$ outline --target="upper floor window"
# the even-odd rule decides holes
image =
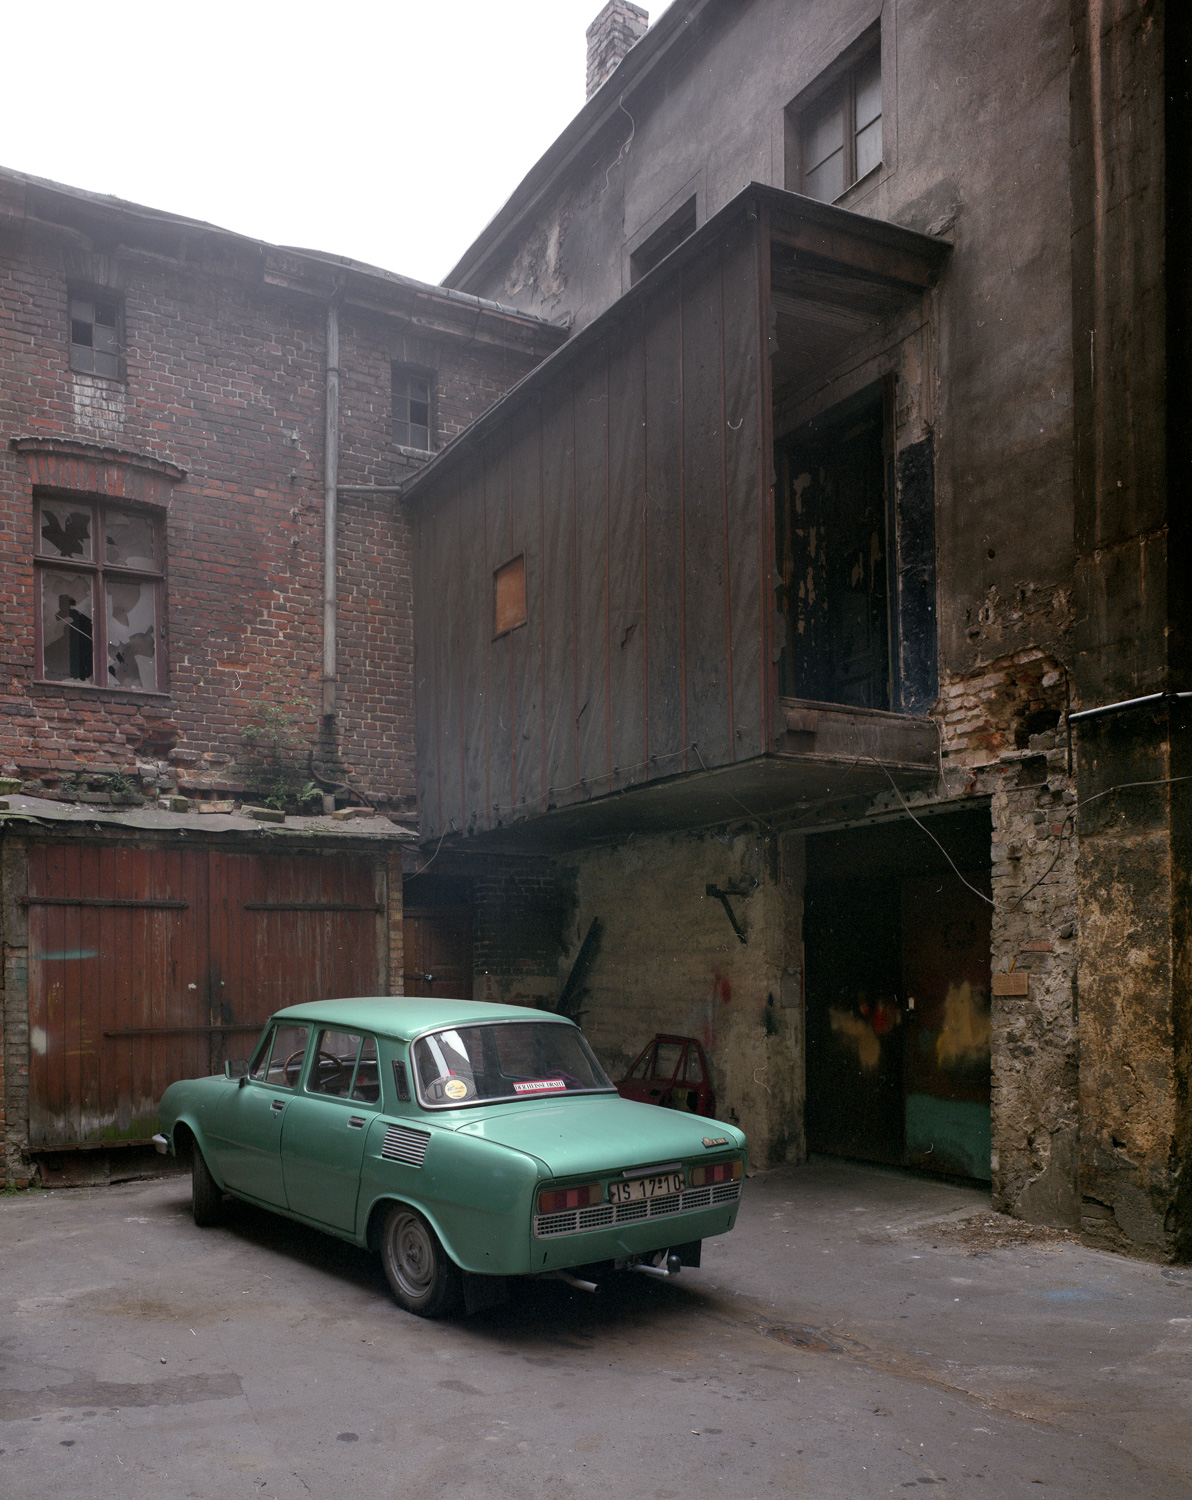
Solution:
[[[788,161],[788,187],[820,201],[832,202],[882,163],[882,91],[880,51],[874,49],[836,76],[825,90],[817,91],[805,106],[796,101],[787,115],[792,128],[787,145],[793,160]]]
[[[72,293],[69,300],[70,314],[70,368],[75,371],[117,379],[121,378],[122,334],[121,328],[122,316],[121,298],[116,294],[99,290]]]
[[[147,691],[163,691],[164,669],[160,648],[164,571],[162,523],[155,515],[91,500],[40,498],[36,501],[35,548],[37,677],[43,681]]]
[[[396,364],[392,368],[392,420],[393,442],[399,446],[424,451],[431,451],[431,382],[428,372]]]

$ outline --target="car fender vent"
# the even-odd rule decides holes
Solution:
[[[398,1125],[390,1125],[386,1130],[381,1148],[382,1159],[398,1161],[404,1164],[416,1167],[422,1167],[429,1141],[429,1133]]]

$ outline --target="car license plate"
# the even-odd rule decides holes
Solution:
[[[609,1183],[609,1200],[615,1204],[621,1204],[655,1197],[681,1193],[684,1187],[682,1172],[671,1172],[620,1182]]]

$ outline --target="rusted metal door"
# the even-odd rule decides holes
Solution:
[[[241,855],[202,850],[137,849],[48,843],[31,846],[29,860],[30,1146],[37,1149],[147,1140],[157,1128],[157,1104],[170,1081],[219,1070],[225,1057],[245,1055],[272,1010],[300,1000],[385,992],[383,862],[365,856]]]
[[[473,988],[472,915],[468,907],[407,907],[403,913],[404,985],[406,995],[471,999]]]

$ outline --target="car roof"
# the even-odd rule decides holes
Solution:
[[[321,1022],[339,1027],[354,1027],[406,1040],[434,1028],[505,1020],[524,1021],[533,1019],[574,1024],[567,1019],[549,1012],[521,1006],[436,997],[394,997],[376,996],[332,999],[295,1005],[278,1011],[273,1018],[290,1022]]]

